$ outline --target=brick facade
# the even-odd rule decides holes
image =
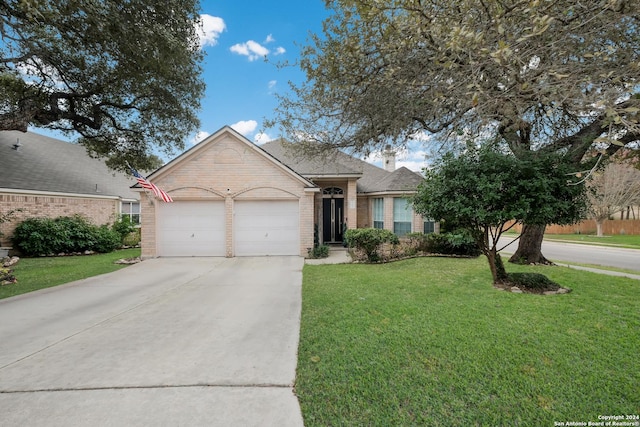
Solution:
[[[306,256],[308,248],[313,247],[313,199],[317,189],[310,189],[308,184],[285,167],[280,165],[249,142],[245,142],[228,130],[223,130],[198,145],[149,178],[157,185],[169,193],[176,203],[182,200],[224,200],[226,212],[226,256],[230,257],[234,256],[233,240],[233,211],[235,201],[246,200],[298,200],[300,216],[300,256]],[[141,203],[142,229],[142,257],[148,258],[157,256],[156,225],[156,205],[159,201],[150,202],[144,196]]]
[[[0,230],[3,234],[0,241],[0,246],[11,246],[10,239],[15,228],[18,224],[28,218],[45,217],[53,218],[61,216],[72,216],[78,214],[87,218],[96,225],[111,224],[116,220],[120,210],[120,198],[111,197],[94,198],[80,195],[75,196],[48,194],[29,194],[17,192],[0,192],[0,212],[6,213],[19,207],[22,212],[16,212],[12,220],[0,225]]]

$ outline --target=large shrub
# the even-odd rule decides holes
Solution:
[[[77,215],[70,217],[59,217],[54,219],[46,218],[30,218],[19,224],[14,231],[13,242],[22,253],[28,256],[35,256],[65,253],[75,253],[87,251],[103,252],[111,252],[120,246],[121,240],[119,234],[104,226],[100,227],[93,225],[84,217]]]
[[[134,237],[132,236],[137,230],[135,224],[133,223],[128,215],[123,215],[112,225],[111,229],[115,232],[120,236],[120,241],[122,245],[133,246],[129,244]]]
[[[376,262],[380,259],[379,250],[384,243],[390,243],[395,244],[399,243],[399,239],[395,234],[388,230],[371,228],[365,228],[361,229],[350,229],[346,231],[345,236],[348,246],[364,252],[369,262]]]

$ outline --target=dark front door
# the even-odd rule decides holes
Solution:
[[[344,200],[343,198],[325,198],[323,201],[323,243],[342,242],[343,238],[343,222]]]

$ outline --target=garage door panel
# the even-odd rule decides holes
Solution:
[[[225,256],[225,213],[224,202],[197,202],[183,201],[159,205],[158,210],[157,224],[158,252],[159,256]]]
[[[299,204],[297,200],[291,201],[239,201],[235,203],[234,230],[235,252],[237,256],[291,255],[299,255]]]

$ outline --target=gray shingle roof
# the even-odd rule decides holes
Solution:
[[[423,178],[420,174],[413,172],[406,168],[402,167],[392,172],[388,171],[357,158],[336,150],[333,154],[325,157],[316,156],[312,157],[299,155],[291,150],[291,143],[279,139],[264,144],[260,147],[302,176],[309,178],[319,178],[324,176],[353,175],[359,176],[357,183],[357,193],[368,193],[398,191],[415,191],[417,187]]]
[[[117,196],[127,199],[139,199],[139,194],[128,188],[137,182],[133,177],[109,169],[102,160],[90,158],[83,146],[74,144],[31,132],[7,131],[0,131],[0,188],[105,196]],[[21,145],[17,151],[13,147],[19,138]]]

